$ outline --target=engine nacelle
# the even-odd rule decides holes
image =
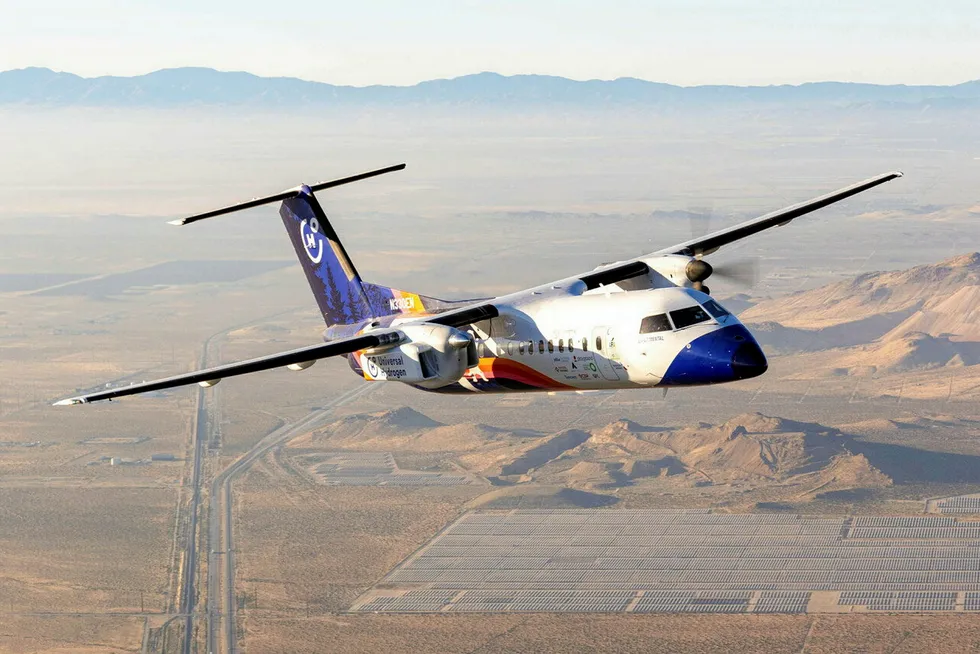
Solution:
[[[654,272],[654,276],[659,275],[673,285],[691,287],[695,281],[704,281],[710,274],[711,270],[707,263],[697,260],[690,256],[678,255],[665,255],[642,259]],[[660,285],[654,283],[655,287]]]
[[[427,388],[437,388],[451,384],[459,380],[468,368],[478,364],[478,357],[472,336],[456,328],[430,323],[421,323],[399,326],[398,330],[402,332],[406,341],[394,347],[380,351],[367,352],[359,355],[358,361],[365,379],[377,381],[397,381]]]

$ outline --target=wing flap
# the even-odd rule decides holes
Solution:
[[[438,314],[432,317],[425,318],[420,320],[425,322],[438,324],[457,328],[498,317],[499,313],[497,307],[492,303],[474,305]]]
[[[381,331],[314,345],[256,358],[124,387],[77,396],[56,402],[55,405],[74,405],[114,399],[120,397],[198,383],[209,386],[224,378],[253,373],[274,368],[295,366],[295,369],[301,369],[320,359],[347,354],[363,349],[381,346],[396,342],[402,337],[397,331]]]
[[[648,265],[641,261],[631,261],[624,263],[615,265],[597,270],[580,276],[579,279],[585,283],[588,290],[612,284],[642,275],[646,275],[650,269]]]

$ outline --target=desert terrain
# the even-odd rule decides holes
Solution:
[[[551,614],[419,615],[350,613],[351,605],[462,515],[520,510],[710,509],[732,514],[923,516],[929,499],[977,493],[980,482],[980,349],[975,130],[969,111],[924,118],[913,126],[896,113],[666,115],[569,113],[559,125],[542,115],[481,112],[449,121],[416,108],[409,116],[324,116],[195,110],[25,110],[4,107],[0,133],[40,135],[53,144],[45,156],[26,148],[2,167],[0,235],[0,651],[180,651],[190,587],[192,642],[199,652],[208,647],[209,620],[231,627],[240,651],[577,651],[614,647],[621,651],[903,651],[969,651],[980,640],[970,615],[685,615]],[[748,323],[771,358],[767,375],[725,387],[658,392],[446,398],[387,384],[334,407],[329,403],[364,384],[342,361],[323,361],[304,373],[281,371],[226,382],[203,393],[185,389],[74,409],[49,405],[80,390],[138,381],[317,342],[323,327],[277,216],[270,210],[178,229],[164,223],[178,214],[390,162],[407,159],[405,176],[332,191],[324,204],[366,279],[434,295],[459,298],[506,292],[685,240],[693,230],[734,222],[891,168],[905,168],[904,186],[824,212],[719,252],[712,261],[758,258],[756,283],[712,282],[712,293]],[[397,472],[368,487],[334,483],[336,454],[390,456]],[[104,142],[100,164],[79,172],[71,160]],[[250,453],[254,455],[225,488],[212,483]],[[459,477],[453,485],[407,484],[427,476]],[[233,541],[233,588],[220,580]],[[200,441],[199,493],[192,485]],[[61,190],[43,196],[39,178]],[[107,138],[122,125],[129,138]],[[185,561],[192,541],[198,562]]]

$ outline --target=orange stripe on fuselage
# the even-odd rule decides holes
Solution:
[[[516,381],[540,388],[567,389],[574,389],[575,387],[564,384],[526,365],[510,359],[491,357],[489,358],[481,358],[478,368],[487,379],[501,378]],[[478,374],[468,374],[467,377],[478,377]]]

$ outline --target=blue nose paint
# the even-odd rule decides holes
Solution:
[[[721,328],[697,338],[686,346],[677,354],[665,373],[660,385],[668,386],[706,385],[756,377],[764,373],[768,367],[766,357],[749,331],[741,323]]]

